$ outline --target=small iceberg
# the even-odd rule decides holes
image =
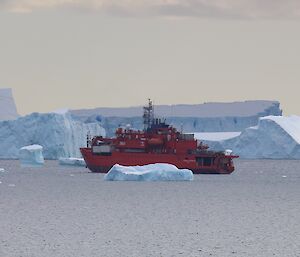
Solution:
[[[60,165],[77,166],[81,166],[85,167],[86,165],[86,164],[83,158],[59,158],[59,163]]]
[[[160,163],[155,164],[151,164],[142,166],[124,166],[117,164],[114,165],[104,177],[104,180],[109,181],[193,181],[193,171],[186,169],[178,169],[175,165]]]
[[[43,166],[45,161],[44,162],[43,151],[43,147],[39,145],[29,145],[31,146],[26,146],[22,147],[19,151],[19,159],[22,167],[38,167]]]
[[[5,169],[4,168],[0,168],[0,172],[5,172]]]

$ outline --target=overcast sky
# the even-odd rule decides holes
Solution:
[[[142,105],[149,96],[158,104],[191,103],[198,103],[214,101],[235,101],[251,99],[264,99],[279,100],[286,114],[300,114],[299,102],[300,68],[300,1],[292,0],[155,0],[118,0],[0,0],[0,87],[9,87],[13,88],[19,112],[23,114],[35,111],[44,112],[66,107],[71,108],[89,108],[103,106],[123,106]]]

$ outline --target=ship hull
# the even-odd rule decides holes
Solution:
[[[188,169],[192,170],[194,174],[229,174],[233,172],[234,168],[233,166],[223,167],[216,160],[216,163],[209,166],[200,166],[198,165],[194,156],[179,156],[175,154],[166,154],[144,153],[127,153],[113,152],[110,156],[93,154],[90,148],[81,148],[80,150],[88,168],[93,172],[103,173],[107,173],[113,165],[118,164],[126,166],[131,166],[152,164],[157,163],[165,163],[172,164],[181,169]]]

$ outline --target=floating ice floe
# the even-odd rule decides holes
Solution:
[[[5,172],[5,169],[4,168],[0,168],[0,172]]]
[[[29,145],[31,146],[26,146],[21,148],[19,151],[19,159],[22,167],[31,167],[42,166],[44,163],[44,159],[42,151],[43,151],[43,147],[39,145]]]
[[[59,163],[60,165],[77,166],[84,166],[85,168],[86,164],[83,158],[59,158]]]
[[[117,164],[112,167],[108,173],[104,176],[104,180],[109,181],[193,181],[193,174],[191,170],[185,169],[179,169],[175,166],[170,164],[156,163],[158,164],[152,164],[141,166],[124,166]]]

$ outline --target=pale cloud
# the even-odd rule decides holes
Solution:
[[[236,18],[283,18],[292,19],[300,17],[300,0],[0,0],[0,10],[6,10],[12,12],[31,12],[38,9],[63,8],[72,8],[88,10],[121,15],[136,16],[151,16],[180,17],[191,16],[195,17]]]

